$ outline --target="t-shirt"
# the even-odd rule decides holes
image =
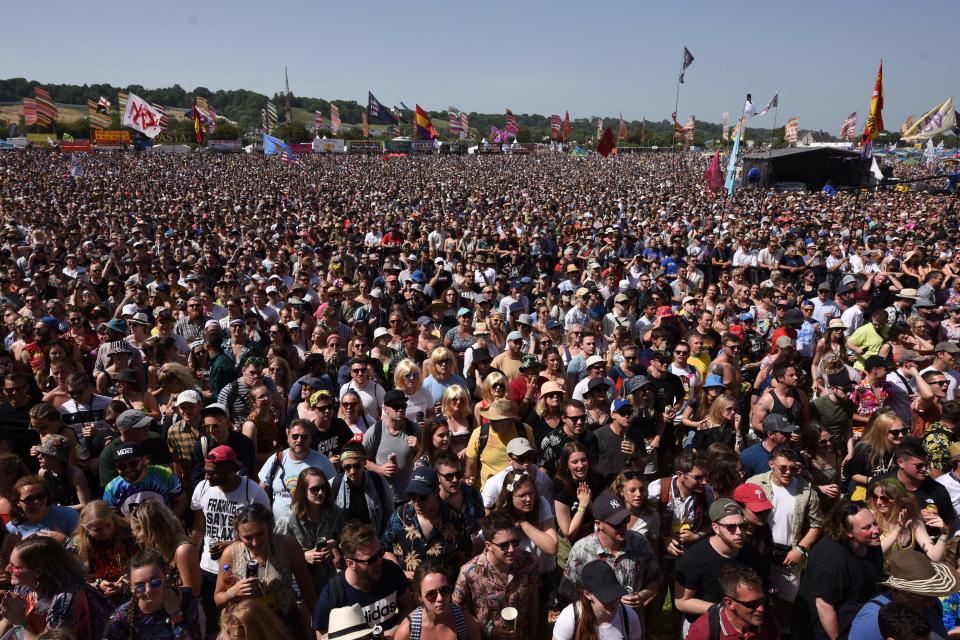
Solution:
[[[466,457],[479,461],[479,479],[481,486],[491,476],[510,465],[509,458],[506,453],[506,444],[515,437],[526,437],[532,442],[532,429],[526,426],[515,423],[497,430],[491,426],[487,426],[488,439],[483,450],[480,451],[479,444],[481,432],[485,430],[483,426],[476,428],[471,432],[466,449]]]
[[[769,471],[770,454],[761,442],[750,446],[743,450],[740,456],[741,462],[744,468],[744,477],[748,478]]]
[[[335,455],[339,455],[344,445],[354,439],[354,433],[350,428],[342,419],[334,418],[326,431],[320,431],[315,428],[311,429],[313,436],[313,441],[316,443],[314,447],[318,452],[327,456]]]
[[[418,426],[406,420],[403,428],[393,435],[388,428],[380,422],[368,429],[363,438],[363,445],[369,459],[373,460],[377,465],[384,465],[388,463],[390,454],[395,454],[397,469],[392,477],[384,477],[397,497],[405,496],[408,482],[413,469],[414,455],[417,448],[408,446],[407,439],[410,435],[420,438],[421,432]],[[374,441],[378,430],[380,434],[379,446],[374,450]]]
[[[20,524],[15,524],[11,521],[6,524],[7,532],[13,534],[19,534],[22,538],[26,538],[40,531],[56,531],[70,537],[79,523],[79,511],[68,507],[57,505],[51,505],[48,514],[38,523],[21,522]]]
[[[627,467],[628,457],[620,450],[624,437],[633,442],[637,449],[637,456],[643,455],[645,449],[644,436],[642,432],[631,423],[623,436],[617,435],[609,425],[605,425],[594,431],[597,443],[597,462],[595,471],[605,478],[611,480],[621,471]]]
[[[880,608],[891,601],[889,594],[884,594],[871,599],[865,604],[856,615],[850,629],[849,640],[884,640],[884,635],[880,633],[878,617]],[[938,640],[947,638],[947,630],[944,625],[943,610],[940,601],[934,598],[931,606],[923,607],[920,612],[931,628],[931,632],[929,636],[930,640]]]
[[[644,629],[636,612],[630,607],[620,605],[616,611],[612,620],[608,623],[602,623],[597,628],[597,640],[641,640],[644,636]],[[580,606],[579,602],[566,606],[558,616],[553,629],[553,639],[558,640],[573,640],[575,633],[575,619],[574,606]],[[624,622],[624,615],[626,615],[626,626]]]
[[[326,456],[311,449],[304,459],[298,460],[292,457],[288,449],[281,453],[281,461],[279,470],[274,468],[278,460],[273,456],[266,460],[259,473],[259,477],[263,483],[273,477],[271,485],[273,492],[273,511],[276,522],[289,515],[292,498],[292,492],[296,485],[300,473],[304,468],[312,467],[321,471],[330,484],[337,475],[334,466]]]
[[[882,580],[882,553],[880,546],[868,547],[865,556],[856,555],[852,550],[830,538],[822,538],[811,550],[792,611],[791,628],[793,637],[824,640],[828,638],[821,625],[816,606],[817,597],[834,606],[837,612],[839,628],[841,635],[846,631],[860,607],[877,593],[877,583]]]
[[[796,498],[798,491],[798,483],[797,478],[792,478],[790,483],[786,488],[771,482],[773,507],[768,517],[768,523],[771,529],[774,542],[778,544],[791,544],[796,541],[791,540],[794,528]]]
[[[38,468],[38,461],[36,457],[30,455],[30,448],[40,445],[40,437],[36,430],[30,428],[28,413],[33,404],[32,400],[23,407],[15,407],[8,402],[0,403],[0,439],[6,442],[9,451],[18,455],[33,472]]]
[[[709,537],[692,545],[677,562],[677,583],[686,588],[694,591],[694,597],[714,603],[720,602],[723,596],[719,581],[719,575],[722,567],[732,562],[754,569],[761,576],[765,575],[764,559],[752,545],[747,544],[732,558],[723,557],[711,545]],[[692,623],[697,616],[685,615],[686,619]]]
[[[246,478],[241,478],[239,485],[232,491],[226,492],[220,487],[210,485],[208,480],[201,481],[194,490],[191,502],[191,510],[202,512],[205,524],[203,548],[200,562],[201,570],[216,574],[219,570],[218,562],[210,557],[210,544],[218,542],[235,540],[234,520],[237,507],[241,505],[247,506],[256,503],[269,507],[269,500],[263,489],[256,483]]]
[[[151,465],[146,467],[146,474],[142,481],[133,484],[129,483],[120,475],[109,482],[104,491],[103,500],[113,508],[125,516],[130,516],[130,505],[152,500],[159,500],[169,507],[174,499],[181,495],[183,491],[180,481],[169,468]]]
[[[356,604],[360,605],[368,626],[380,625],[386,630],[394,628],[400,621],[398,600],[409,588],[409,581],[399,566],[385,559],[382,563],[382,574],[369,593],[355,589],[347,582],[343,574],[339,574],[322,589],[314,610],[314,630],[326,634],[331,610],[335,608]],[[345,597],[344,601],[334,602],[331,590],[334,580],[340,581]]]
[[[99,458],[100,487],[105,487],[111,480],[117,476],[113,455],[117,447],[126,444],[116,437],[104,447]],[[157,465],[169,465],[172,461],[171,454],[164,444],[159,434],[151,432],[145,442],[140,445],[151,463]]]
[[[494,508],[502,491],[503,484],[507,474],[514,468],[509,465],[496,474],[492,476],[482,485],[481,496],[484,507],[490,509]],[[548,475],[535,466],[531,466],[529,473],[533,476],[538,495],[545,498],[549,501],[553,499],[554,495],[553,481]]]
[[[856,408],[850,400],[846,399],[836,402],[827,394],[819,397],[810,403],[813,415],[818,418],[820,422],[829,432],[833,437],[844,438],[850,430],[850,421]]]
[[[949,524],[958,518],[948,491],[944,486],[927,476],[919,485],[916,491],[906,490],[916,498],[920,510],[932,510],[940,516],[944,522]],[[897,471],[894,469],[882,475],[882,477],[896,477]]]

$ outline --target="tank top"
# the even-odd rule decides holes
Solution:
[[[258,578],[261,589],[261,594],[257,599],[282,617],[292,611],[296,606],[296,594],[292,586],[294,580],[286,555],[279,552],[271,539],[266,565],[258,565]],[[242,543],[235,543],[233,550],[231,571],[238,581],[246,578],[246,565],[254,560]]]
[[[278,442],[279,432],[279,428],[275,418],[271,415],[266,419],[261,419],[251,415],[248,419],[252,421],[256,427],[256,449],[259,453],[272,452],[276,452],[280,443]]]
[[[468,630],[463,610],[460,606],[451,603],[451,608],[453,615],[457,640],[468,640],[469,636]],[[410,624],[410,640],[420,640],[423,612],[422,607],[417,607],[408,617]]]
[[[776,393],[772,390],[769,391],[773,401],[773,405],[770,411],[771,414],[780,414],[785,416],[790,420],[792,424],[797,424],[800,416],[800,412],[802,405],[798,392],[793,388],[789,394],[794,400],[793,406],[789,407],[785,406]]]

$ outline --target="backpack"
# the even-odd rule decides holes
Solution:
[[[268,477],[265,482],[266,486],[265,493],[266,491],[269,501],[272,503],[274,499],[274,493],[272,484],[277,475],[282,469],[283,464],[282,451],[278,451],[271,467]]]
[[[708,640],[720,640],[721,635],[720,622],[720,611],[722,606],[721,602],[711,605],[707,612],[709,633],[708,632]],[[767,638],[772,638],[777,637],[777,624],[770,609],[765,608],[763,623],[763,628]]]
[[[478,446],[477,461],[481,459],[482,454],[489,439],[490,427],[490,423],[488,422],[481,425]],[[516,422],[512,422],[516,433],[516,437],[527,437],[526,430],[521,434],[520,430],[517,426]]]
[[[375,457],[381,443],[383,430],[382,420],[378,420],[372,428],[373,430],[373,435],[371,441],[371,451],[373,452],[373,456]],[[409,436],[415,435],[411,428],[412,424],[408,419],[404,419],[403,425],[401,430],[405,434]]]
[[[373,482],[377,495],[379,501],[382,505],[386,505],[386,494],[383,482],[383,478],[377,473],[368,471]],[[335,496],[338,494],[343,481],[343,474],[339,474],[334,480],[331,487],[331,493]]]

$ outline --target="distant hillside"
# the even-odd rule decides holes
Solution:
[[[220,115],[236,122],[241,132],[253,130],[260,126],[262,108],[270,100],[276,105],[282,122],[284,118],[284,97],[280,94],[268,96],[244,89],[215,90],[199,87],[188,93],[179,83],[167,88],[150,89],[137,85],[118,87],[106,84],[43,84],[60,108],[62,121],[70,121],[86,117],[85,105],[88,99],[96,101],[103,95],[116,106],[118,90],[132,91],[149,102],[163,105],[171,116],[182,119],[184,111],[191,107],[193,96],[205,97]],[[22,78],[0,79],[0,104],[0,120],[15,121],[20,111],[18,104],[23,98],[33,96],[33,88],[42,83]],[[330,100],[291,95],[293,121],[312,129],[315,110],[320,110],[328,120]],[[550,115],[516,113],[520,139],[538,141],[550,134]],[[646,122],[644,144],[669,145],[672,137],[672,123],[665,118],[653,122],[652,118]],[[468,116],[471,133],[478,137],[488,134],[491,126],[504,127],[504,113],[493,114],[470,112]],[[334,99],[344,123],[359,125],[365,106],[353,100]],[[596,138],[596,117],[571,119],[573,140],[585,141]],[[699,144],[706,140],[721,138],[721,124],[697,120],[695,143]],[[435,127],[444,138],[449,130],[447,111],[429,111]],[[628,121],[628,143],[640,144],[642,121]],[[750,128],[747,137],[758,139],[770,138],[771,130]],[[611,125],[616,135],[619,123],[618,117],[605,117],[605,125]],[[403,115],[409,129],[413,113],[405,110]],[[372,130],[380,130],[378,125],[370,125]]]

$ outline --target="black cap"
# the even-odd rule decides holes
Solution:
[[[605,560],[593,560],[581,567],[580,580],[584,590],[590,593],[606,606],[619,600],[629,592],[621,585],[612,567]]]
[[[385,394],[383,404],[392,407],[397,404],[407,404],[408,399],[405,393],[396,389],[392,389]]]

